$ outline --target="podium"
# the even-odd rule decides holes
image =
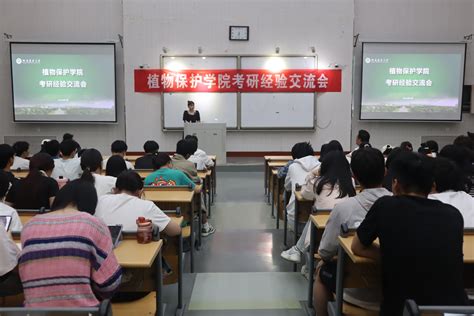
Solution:
[[[184,135],[193,135],[197,136],[198,140],[198,147],[203,150],[209,155],[216,155],[217,163],[220,165],[226,164],[226,123],[184,123]]]

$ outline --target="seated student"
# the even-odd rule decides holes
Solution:
[[[408,141],[403,141],[400,145],[399,147],[403,150],[402,151],[412,152],[413,150],[413,145]]]
[[[194,148],[193,144],[189,141],[183,139],[177,142],[176,148],[176,152],[172,158],[173,168],[179,170],[183,171],[192,181],[196,183],[200,183],[200,179],[198,175],[197,170],[193,162],[187,160],[193,153],[193,148]]]
[[[14,148],[15,154],[13,165],[11,167],[12,170],[17,170],[19,169],[24,170],[28,170],[29,166],[29,161],[30,160],[26,159],[29,155],[29,143],[23,141],[19,141],[14,143],[12,147]]]
[[[335,205],[355,195],[355,191],[349,164],[343,152],[341,151],[332,151],[325,154],[320,166],[320,171],[318,177],[311,171],[306,178],[306,182],[301,189],[301,193],[304,198],[310,200],[315,199],[314,206],[319,210],[324,210],[333,209]],[[281,257],[287,260],[299,263],[301,260],[301,254],[305,253],[309,245],[309,236],[310,222],[308,221],[297,244],[289,249],[281,253]]]
[[[430,149],[431,153],[431,157],[436,158],[438,154],[439,150],[439,147],[437,142],[433,140],[429,140],[425,142],[425,145]]]
[[[198,170],[205,170],[210,168],[214,166],[214,162],[213,161],[203,150],[198,148],[198,139],[196,136],[192,135],[187,135],[184,140],[190,141],[193,145],[193,149],[194,153],[187,159],[192,162],[197,165],[196,166]]]
[[[116,155],[110,157],[107,162],[106,169],[106,176],[117,177],[124,171],[128,170],[126,165],[126,161],[120,156]]]
[[[136,221],[138,217],[144,217],[151,220],[154,226],[158,227],[159,231],[164,233],[169,236],[174,236],[179,235],[181,230],[178,224],[172,222],[168,216],[164,213],[151,201],[141,199],[143,192],[143,182],[140,176],[134,171],[124,171],[118,176],[116,184],[115,194],[102,196],[99,200],[96,211],[95,216],[103,220],[108,225],[123,225],[124,231],[137,231],[137,226]]]
[[[384,188],[391,192],[392,191],[392,187],[393,173],[391,169],[391,165],[399,156],[403,151],[400,147],[395,147],[390,153],[387,158],[385,163],[386,169],[386,174],[384,178],[383,185]]]
[[[434,175],[434,180],[435,184],[431,194],[427,197],[430,199],[438,200],[442,202],[453,206],[459,210],[463,216],[465,228],[474,228],[474,199],[464,191],[465,178],[457,165],[452,161],[446,158],[438,157],[435,162],[436,165]]]
[[[419,154],[424,155],[430,157],[432,157],[432,153],[430,148],[425,144],[427,143],[421,143],[421,144],[417,151]]]
[[[195,183],[185,174],[179,170],[173,169],[173,164],[169,156],[165,153],[158,153],[154,160],[153,160],[155,171],[146,177],[144,181],[145,185],[160,186],[187,185],[194,189],[196,188]],[[201,235],[205,237],[209,236],[215,232],[215,228],[208,222],[207,215],[204,209],[202,209],[202,230]],[[203,205],[203,202],[200,203]],[[201,198],[202,200],[202,193]]]
[[[112,156],[117,155],[118,155],[125,159],[126,153],[128,149],[128,147],[126,143],[122,140],[115,140],[111,145],[111,150]],[[132,169],[133,170],[134,168],[132,164],[128,161],[126,161],[127,168],[128,170]],[[102,165],[102,169],[106,169],[107,162],[107,158],[106,160],[104,160]]]
[[[159,148],[159,144],[155,141],[151,140],[149,140],[144,143],[143,148],[145,152],[145,155],[137,159],[135,163],[135,168],[138,169],[153,169],[153,165],[152,161],[154,156],[158,153]]]
[[[39,209],[43,207],[49,209],[59,189],[57,181],[50,177],[54,168],[54,161],[49,154],[43,153],[36,154],[30,159],[29,172],[26,178],[20,180],[11,187],[5,199],[9,205],[16,209]]]
[[[101,166],[103,161],[101,153],[95,149],[87,149],[82,153],[81,158],[81,167],[83,171],[81,178],[82,179],[91,183],[94,185],[97,191],[97,195],[100,196],[113,193],[113,188],[115,187],[116,179],[115,177],[107,176],[101,174],[102,170]]]
[[[301,158],[295,160],[293,164],[290,166],[286,177],[284,186],[287,191],[292,191],[291,196],[287,206],[286,211],[288,215],[288,220],[291,227],[294,220],[295,202],[295,190],[296,184],[303,185],[308,174],[314,169],[320,165],[319,161],[314,155],[314,150],[309,142],[302,142],[295,144],[296,148],[297,156]]]
[[[21,281],[16,268],[18,262],[17,258],[20,252],[15,242],[14,242],[6,231],[2,223],[0,223],[0,297],[5,296],[15,295],[19,294],[23,292],[21,284]]]
[[[16,210],[3,202],[4,199],[9,189],[10,185],[8,177],[4,171],[0,171],[0,216],[11,216],[12,218],[10,226],[11,231],[22,231],[22,224],[19,216]]]
[[[292,160],[288,161],[286,165],[278,169],[277,177],[281,179],[281,178],[285,178],[288,172],[289,167],[296,159],[303,158],[301,157],[297,157],[298,153],[296,150],[298,147],[296,143],[292,148],[291,151]]]
[[[9,145],[7,144],[0,144],[0,170],[4,171],[9,179],[10,185],[12,185],[18,181],[19,180],[15,177],[11,171],[11,166],[13,165],[15,153],[14,149]]]
[[[321,240],[318,252],[322,259],[317,268],[316,277],[314,284],[314,307],[318,315],[327,315],[327,305],[332,296],[335,291],[336,275],[336,262],[332,259],[337,255],[338,247],[338,237],[340,234],[340,228],[342,224],[347,224],[349,228],[353,228],[358,227],[360,223],[365,217],[372,204],[378,199],[383,196],[392,195],[389,191],[382,187],[385,171],[384,158],[381,152],[374,148],[366,148],[355,151],[352,156],[351,163],[352,174],[361,186],[362,190],[358,195],[349,198],[337,204],[333,209],[331,213]],[[344,298],[357,305],[362,305],[360,297],[364,297],[364,306],[375,304],[368,304],[367,299],[377,303],[378,296],[373,296],[372,292],[351,290],[345,290]]]
[[[98,306],[100,299],[109,299],[118,288],[121,281],[122,271],[114,254],[112,240],[107,226],[99,219],[93,216],[97,205],[97,195],[93,185],[85,181],[79,179],[68,183],[59,191],[49,213],[37,215],[28,222],[23,229],[21,236],[22,251],[19,260],[19,269],[24,291],[26,307],[79,307]]]
[[[57,140],[53,139],[54,140],[50,140],[44,143],[44,152],[49,154],[53,159],[59,159],[60,157],[60,144]]]
[[[187,185],[195,189],[195,183],[180,170],[173,169],[173,165],[171,159],[168,154],[164,153],[159,153],[154,157],[153,162],[155,171],[147,176],[145,179],[145,185],[152,186],[159,186],[176,185],[180,186]]]
[[[60,153],[61,157],[55,160],[55,167],[52,174],[52,177],[59,180],[62,176],[63,179],[74,180],[80,178],[82,171],[80,164],[80,159],[76,158],[77,150],[77,143],[72,140],[64,140],[60,145]]]
[[[353,152],[359,149],[361,144],[366,143],[370,143],[370,133],[367,131],[362,129],[360,130],[359,130],[357,135],[356,138],[356,148],[352,152],[347,155],[349,158],[351,157]]]
[[[385,158],[387,158],[390,153],[391,153],[394,148],[389,144],[383,146],[381,151]]]
[[[392,165],[394,176],[392,188],[394,196],[381,197],[375,202],[358,228],[351,247],[355,255],[376,259],[381,258],[383,300],[380,315],[401,315],[405,300],[411,298],[421,305],[467,305],[467,300],[463,282],[463,219],[461,213],[454,207],[435,200],[427,199],[433,185],[434,160],[414,153],[404,152]],[[378,237],[380,246],[373,243]]]

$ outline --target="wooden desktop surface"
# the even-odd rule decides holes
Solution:
[[[127,268],[151,268],[156,257],[161,249],[163,245],[163,240],[156,241],[146,244],[138,244],[136,240],[131,239],[129,240],[124,240],[120,241],[118,247],[114,249],[114,254],[116,255],[118,262],[122,267]]]
[[[291,156],[264,156],[264,159],[267,161],[288,161],[293,159],[293,157]]]
[[[178,202],[191,203],[194,195],[194,191],[190,190],[184,191],[173,191],[172,189],[168,190],[149,190],[145,189],[144,194],[144,198],[151,201],[156,202]]]
[[[287,163],[287,161],[271,161],[267,163],[270,168],[275,168],[284,167]]]
[[[345,251],[354,263],[374,263],[374,260],[366,258],[361,257],[354,254],[351,249],[352,239],[353,241],[354,236],[345,237],[339,237],[339,244],[343,247]],[[464,264],[474,264],[474,235],[466,235],[465,233],[464,238],[463,248],[464,258]],[[378,240],[375,241],[378,243]]]
[[[310,220],[313,222],[317,229],[325,229],[327,223],[329,218],[330,214],[324,213],[326,214],[320,214],[312,215],[310,216]]]
[[[295,191],[295,198],[300,202],[311,202],[311,203],[315,201],[313,200],[308,200],[303,197],[301,193],[301,191]]]

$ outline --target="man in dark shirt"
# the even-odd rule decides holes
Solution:
[[[432,158],[419,156],[418,154],[406,152],[393,162],[392,169],[394,178],[392,186],[394,197],[383,197],[376,201],[357,230],[352,246],[353,252],[357,255],[376,259],[381,256],[382,272],[383,302],[381,308],[381,315],[402,315],[403,304],[406,299],[413,299],[420,305],[467,305],[467,298],[463,288],[463,217],[457,209],[449,205],[427,198],[433,184],[434,162]],[[378,238],[380,246],[373,242]]]
[[[158,152],[159,148],[159,147],[158,143],[152,140],[147,140],[149,141],[146,141],[143,147],[146,154],[143,156],[137,159],[135,163],[135,169],[153,169],[153,157],[155,157]]]

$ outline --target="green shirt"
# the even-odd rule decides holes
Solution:
[[[173,169],[166,168],[162,168],[155,171],[146,177],[144,181],[145,185],[158,186],[179,186],[183,185],[185,186],[191,184],[194,190],[195,185],[182,171]]]

